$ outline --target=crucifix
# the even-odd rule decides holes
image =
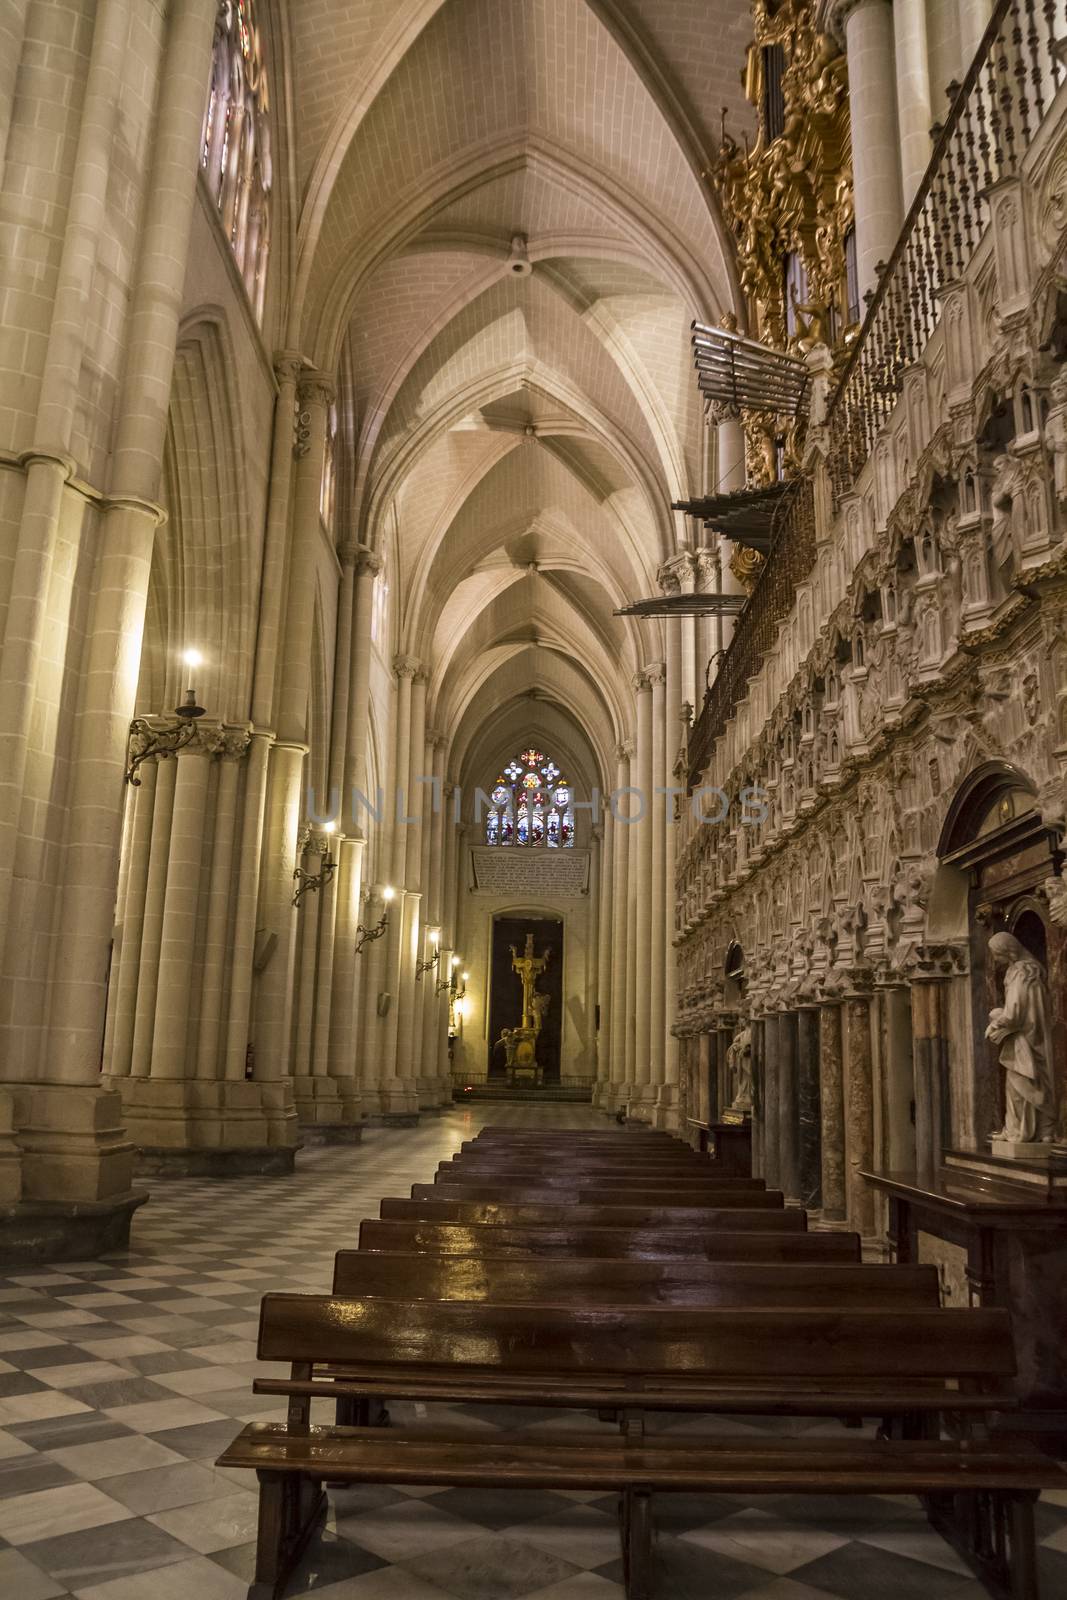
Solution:
[[[523,957],[518,956],[514,945],[510,946],[513,971],[520,976],[523,987],[523,1011],[521,1027],[529,1030],[533,1025],[533,1008],[531,1003],[534,992],[536,979],[546,967],[551,950],[547,949],[541,957],[535,957],[533,946],[533,932],[527,932],[525,950]]]

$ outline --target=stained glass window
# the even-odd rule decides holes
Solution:
[[[270,242],[270,201],[272,182],[269,94],[262,35],[257,22],[255,0],[221,0],[216,19],[212,73],[202,131],[201,166],[235,257],[257,320],[262,320]]]
[[[531,745],[503,768],[490,793],[492,804],[486,816],[485,838],[488,845],[558,848],[574,846],[573,790],[566,780],[561,780],[561,769],[553,760]]]

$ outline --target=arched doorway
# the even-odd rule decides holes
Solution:
[[[970,1017],[974,1081],[973,1126],[979,1149],[1004,1118],[1003,1081],[994,1050],[984,1039],[990,1010],[1004,1001],[988,952],[989,939],[997,932],[1010,932],[1045,966],[1052,998],[1055,1060],[1062,1066],[1067,1029],[1067,995],[1064,982],[1067,959],[1063,930],[1051,923],[1042,889],[1045,879],[1059,871],[1062,858],[1060,833],[1046,825],[1038,809],[1035,787],[1025,774],[1005,761],[984,762],[963,781],[947,813],[937,851],[946,876],[958,885],[958,913],[965,895],[966,929],[970,947]],[[1058,1093],[1062,1105],[1064,1086],[1061,1080]]]

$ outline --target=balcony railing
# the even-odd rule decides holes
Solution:
[[[828,407],[829,473],[835,501],[855,483],[900,395],[904,370],[918,360],[938,324],[938,293],[964,273],[988,224],[988,189],[1015,173],[1066,72],[1055,26],[1064,24],[1064,0],[998,0],[975,59],[953,98],[947,121],[937,134],[930,161],[892,255],[880,277],[855,346]],[[696,783],[739,700],[775,642],[778,626],[793,604],[796,585],[809,575],[815,560],[814,498],[811,480],[802,477],[778,510],[770,553],[691,733],[689,744],[689,782]]]
[[[1063,0],[998,0],[976,56],[953,98],[947,119],[937,136],[930,161],[889,262],[882,271],[857,343],[829,407],[830,475],[835,501],[855,482],[900,394],[904,369],[918,360],[938,324],[938,293],[964,273],[986,229],[990,187],[1015,173],[1066,71],[1057,50],[1056,22],[1066,23]]]

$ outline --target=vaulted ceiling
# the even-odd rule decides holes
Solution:
[[[289,335],[341,378],[355,469],[341,489],[347,525],[389,555],[397,647],[427,663],[434,725],[475,747],[530,684],[573,718],[606,775],[612,745],[629,731],[630,674],[663,651],[656,624],[619,622],[614,609],[655,589],[657,570],[686,532],[669,503],[705,488],[707,437],[691,374],[689,321],[739,309],[730,248],[706,177],[723,112],[745,125],[740,79],[751,20],[742,0],[306,0],[289,8],[295,167],[301,204]]]

